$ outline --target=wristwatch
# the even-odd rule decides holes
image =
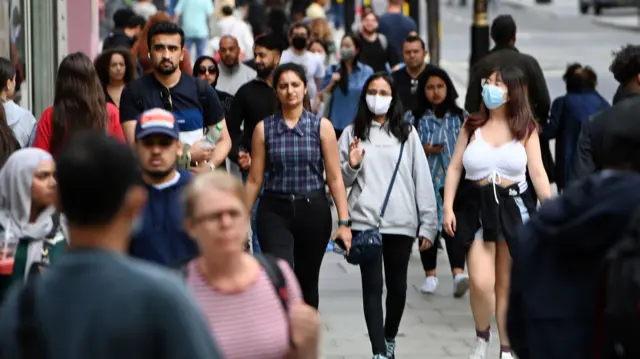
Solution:
[[[351,219],[347,219],[345,220],[339,220],[338,222],[338,226],[352,227],[352,223]]]
[[[215,171],[216,167],[214,164],[209,163],[210,168],[211,172]]]

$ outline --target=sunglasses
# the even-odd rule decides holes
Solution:
[[[164,88],[160,90],[160,96],[162,100],[163,104],[163,106],[166,111],[173,112],[172,100],[170,91],[166,88]]]
[[[217,70],[215,66],[211,65],[213,66],[205,67],[201,67],[199,68],[199,72],[200,74],[204,74],[208,72],[210,74],[217,74]]]

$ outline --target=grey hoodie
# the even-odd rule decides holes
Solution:
[[[360,231],[373,228],[378,224],[380,211],[398,158],[401,144],[385,127],[372,120],[368,141],[360,141],[360,147],[365,149],[365,155],[359,169],[352,169],[349,164],[349,147],[353,140],[353,125],[346,127],[339,140],[339,151],[343,178],[346,186],[352,188],[348,198],[350,216],[353,223],[352,228]],[[433,241],[437,231],[437,214],[435,193],[427,160],[417,132],[413,128],[404,147],[404,152],[384,217],[381,222],[380,233],[413,236],[419,235]]]
[[[36,122],[35,118],[31,112],[21,107],[11,100],[8,100],[3,104],[8,124],[12,130],[22,149],[23,148],[28,147],[32,145],[35,138]]]

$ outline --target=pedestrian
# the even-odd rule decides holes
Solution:
[[[555,99],[552,104],[549,121],[541,133],[541,138],[547,140],[556,139],[555,148],[555,176],[558,192],[562,192],[569,182],[573,181],[571,170],[574,162],[578,140],[583,125],[588,122],[590,117],[610,107],[608,101],[604,99],[596,89],[597,77],[594,71],[588,66],[584,67],[579,64],[569,64],[563,78],[566,85],[566,94]]]
[[[0,90],[0,101],[2,103],[6,117],[6,120],[21,148],[27,147],[31,145],[35,138],[35,133],[37,124],[35,118],[31,112],[15,103],[13,100],[16,92],[17,84],[17,73],[15,65],[8,59],[0,57],[0,86],[4,86]]]
[[[0,300],[3,296],[10,283],[23,283],[34,274],[38,274],[51,264],[56,262],[66,246],[65,235],[62,230],[60,215],[53,206],[56,192],[56,182],[54,178],[55,168],[54,160],[48,152],[34,148],[26,148],[14,152],[0,171],[0,236],[4,241],[4,247],[1,260],[14,262],[10,272],[11,280],[4,282],[8,285],[0,289]]]
[[[334,130],[329,120],[320,117],[309,112],[309,107],[303,107],[309,96],[304,67],[290,63],[279,66],[273,73],[273,86],[277,92],[278,107],[275,113],[257,124],[253,134],[250,172],[246,183],[248,206],[252,207],[264,184],[264,191],[257,210],[257,228],[260,247],[263,252],[285,260],[293,267],[306,303],[317,308],[319,303],[318,285],[320,269],[327,245],[331,237],[332,219],[328,201],[325,195],[325,168],[327,182],[333,197],[338,214],[338,228],[333,237],[342,239],[349,245],[351,238],[350,223],[345,189],[340,170],[337,142]]]
[[[174,21],[179,24],[184,28],[184,44],[187,51],[191,51],[195,45],[195,58],[205,55],[205,52],[209,35],[209,18],[214,15],[214,10],[213,1],[209,0],[178,0],[174,10]]]
[[[418,86],[419,93],[423,94],[423,98],[419,101],[419,109],[416,114],[408,110],[405,116],[409,122],[413,123],[418,132],[428,161],[438,208],[438,232],[435,238],[435,245],[428,249],[420,252],[421,260],[426,278],[420,289],[423,293],[432,294],[436,291],[438,284],[436,269],[438,249],[441,239],[446,239],[446,248],[454,282],[453,294],[457,298],[462,297],[469,288],[468,276],[464,273],[465,263],[465,249],[463,243],[455,238],[449,238],[442,230],[443,210],[442,193],[444,189],[446,174],[450,164],[461,128],[467,114],[457,106],[456,101],[458,94],[450,77],[444,69],[436,68],[426,69],[425,74]]]
[[[384,35],[389,41],[390,46],[395,53],[396,58],[401,58],[403,50],[401,45],[410,34],[413,31],[418,31],[417,24],[413,18],[403,13],[404,0],[389,0],[388,5],[387,12],[380,16],[379,23],[378,32]]]
[[[628,338],[637,338],[636,332],[619,332],[605,308],[627,307],[623,302],[632,303],[630,308],[636,308],[636,292],[631,289],[613,294],[625,299],[616,301],[606,289],[609,285],[635,278],[637,274],[633,269],[637,260],[633,244],[630,248],[631,252],[623,252],[630,264],[624,267],[626,277],[614,276],[607,272],[615,266],[605,265],[614,247],[621,246],[628,235],[637,243],[637,216],[640,200],[640,124],[635,117],[640,109],[640,102],[633,98],[625,106],[626,118],[607,117],[606,131],[602,136],[601,170],[566,188],[563,195],[544,204],[521,231],[514,251],[508,321],[509,336],[515,353],[521,359],[554,358],[589,358],[612,359],[637,357],[637,351],[621,350],[623,344],[616,341],[616,335],[624,334]],[[637,316],[631,315],[624,319],[633,325],[637,324]],[[618,113],[611,111],[620,104],[605,112]],[[633,79],[637,84],[637,75]]]
[[[361,20],[362,24],[359,33],[362,43],[362,47],[360,57],[360,61],[372,68],[374,72],[385,71],[395,67],[400,61],[395,50],[391,46],[387,37],[378,31],[379,27],[379,19],[371,7],[367,7],[362,10]]]
[[[548,120],[551,101],[543,72],[538,62],[533,56],[522,53],[516,48],[516,35],[517,29],[515,21],[511,15],[500,15],[494,19],[490,29],[491,37],[495,44],[494,48],[485,56],[480,59],[470,70],[467,92],[465,102],[465,108],[470,114],[479,111],[482,101],[483,81],[498,68],[517,66],[524,72],[527,86],[528,99],[532,113],[540,126],[544,127]],[[553,160],[548,142],[542,138],[540,142],[543,162],[550,182],[554,182]],[[527,172],[527,180],[529,187],[533,184]],[[535,194],[532,190],[530,194],[536,202]]]
[[[381,72],[372,76],[365,82],[354,123],[345,128],[339,142],[341,167],[345,185],[352,188],[348,200],[354,237],[365,231],[377,227],[382,235],[382,255],[360,263],[364,313],[374,359],[395,358],[396,337],[406,303],[407,275],[409,261],[416,233],[420,241],[420,250],[427,250],[433,246],[437,230],[437,206],[428,163],[418,133],[411,124],[404,119],[402,106],[398,92],[388,74]],[[382,296],[383,292],[383,271],[387,292],[385,309],[386,317],[383,316]]]
[[[604,140],[611,125],[635,120],[636,113],[632,112],[636,109],[635,105],[640,102],[640,84],[638,80],[640,73],[640,45],[625,45],[616,53],[609,69],[614,77],[620,84],[620,89],[613,102],[613,106],[596,115],[582,127],[577,144],[576,154],[572,169],[572,177],[576,180],[581,180],[586,178],[591,174],[603,168],[603,159],[607,154],[604,150]]]
[[[193,76],[197,77],[209,83],[214,89],[222,106],[224,107],[225,119],[229,119],[229,115],[231,110],[231,105],[233,102],[233,95],[216,88],[219,77],[219,67],[217,62],[212,56],[202,56],[195,60],[193,71]]]
[[[57,202],[67,220],[69,231],[69,248],[45,274],[21,288],[15,287],[8,295],[0,312],[0,357],[14,359],[25,357],[79,359],[93,358],[108,359],[141,359],[176,358],[215,359],[222,358],[215,346],[205,322],[192,296],[174,272],[126,256],[134,218],[144,206],[147,190],[140,185],[140,170],[136,159],[130,147],[108,136],[102,130],[73,134],[56,158]]]
[[[124,136],[120,122],[118,108],[111,103],[107,103],[101,83],[92,61],[83,52],[76,52],[68,55],[62,60],[57,71],[53,105],[48,107],[42,114],[38,122],[34,146],[49,152],[55,157],[64,146],[72,134],[85,130],[99,129],[123,142]]]
[[[153,73],[147,74],[128,84],[122,92],[120,111],[122,127],[129,143],[135,144],[134,134],[138,118],[144,111],[155,108],[161,108],[173,113],[180,126],[180,139],[185,147],[179,163],[182,169],[190,169],[195,172],[208,172],[223,165],[231,146],[231,141],[225,124],[224,111],[214,90],[204,81],[182,72],[179,66],[185,52],[184,44],[185,38],[183,30],[176,24],[169,22],[158,22],[149,29],[148,38],[149,56],[153,65]],[[214,146],[206,146],[205,132],[217,132],[219,137]]]
[[[373,75],[373,70],[368,66],[360,62],[361,41],[357,36],[351,33],[347,33],[343,37],[340,43],[340,60],[339,64],[331,65],[327,70],[321,85],[322,90],[319,95],[326,95],[330,96],[324,109],[336,132],[336,137],[339,138],[344,129],[353,122],[359,108],[359,103],[365,82]],[[316,104],[322,102],[322,99],[317,99]]]
[[[135,137],[135,151],[142,170],[142,179],[148,192],[148,199],[138,223],[132,235],[129,252],[132,256],[166,266],[173,267],[178,265],[197,256],[198,252],[195,242],[189,237],[184,228],[180,200],[181,194],[191,180],[192,176],[190,172],[176,169],[176,162],[182,153],[182,145],[179,140],[179,131],[176,119],[170,112],[160,109],[151,109],[143,113],[137,122]]]
[[[393,72],[392,76],[397,87],[405,110],[414,112],[419,109],[421,105],[420,100],[423,96],[421,91],[418,90],[418,83],[423,79],[426,70],[436,67],[425,62],[427,54],[426,46],[423,40],[418,35],[411,35],[405,39],[402,48],[402,56],[405,66]]]
[[[238,41],[233,35],[225,35],[220,38],[218,51],[221,61],[219,65],[218,86],[219,89],[232,95],[235,95],[238,89],[244,84],[256,77],[256,71],[240,61],[241,48],[239,46]]]
[[[105,96],[106,102],[110,103],[119,108],[121,95],[124,88],[127,84],[136,79],[137,75],[136,65],[133,56],[129,50],[118,48],[104,51],[98,56],[94,62],[95,68],[101,82]]]
[[[146,21],[143,17],[136,15],[134,11],[128,8],[117,9],[113,16],[114,30],[104,39],[102,50],[103,51],[115,48],[120,48],[131,49],[131,48],[138,37]]]
[[[255,257],[242,251],[250,221],[250,209],[247,205],[245,192],[240,180],[228,174],[217,172],[197,177],[187,189],[185,197],[186,225],[203,254],[186,265],[187,284],[193,292],[225,357],[231,359],[251,358],[272,359],[299,358],[316,358],[319,347],[319,320],[317,311],[304,303],[299,285],[292,270],[285,261],[271,257]],[[282,297],[275,286],[281,276],[286,295]],[[294,345],[290,347],[290,339]]]
[[[506,318],[509,296],[511,261],[509,247],[516,240],[519,229],[535,210],[535,204],[530,196],[525,174],[528,168],[538,198],[543,202],[551,197],[550,185],[542,163],[537,125],[528,103],[525,73],[517,67],[506,67],[491,73],[483,85],[483,104],[479,113],[469,116],[461,132],[445,179],[443,228],[448,235],[464,242],[468,246],[467,263],[470,281],[470,302],[476,330],[476,338],[469,359],[487,359],[490,339],[490,323],[495,311],[502,359],[513,359],[506,329]]]

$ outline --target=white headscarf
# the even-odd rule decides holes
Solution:
[[[34,148],[27,148],[16,151],[12,154],[0,170],[0,225],[6,230],[10,230],[14,238],[31,238],[37,241],[42,240],[53,228],[52,214],[56,211],[52,205],[40,214],[34,223],[29,223],[32,205],[32,187],[34,175],[41,161],[54,159],[49,153],[43,150]]]

